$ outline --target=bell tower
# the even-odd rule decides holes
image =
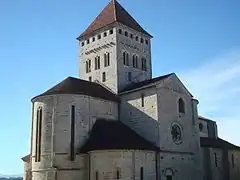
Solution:
[[[151,55],[151,40],[152,36],[144,30],[124,8],[115,0],[112,0],[102,11],[83,33],[77,38],[79,40],[80,48],[80,79],[102,83],[116,93],[121,92],[126,87],[134,83],[144,81],[152,78]]]

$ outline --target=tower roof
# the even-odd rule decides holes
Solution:
[[[123,24],[135,30],[145,34],[151,37],[152,37],[149,33],[144,30],[129,13],[115,0],[111,0],[111,1],[102,11],[96,18],[88,27],[77,39],[80,39],[81,37],[90,35],[93,32],[106,26],[111,24],[115,22],[118,22]]]

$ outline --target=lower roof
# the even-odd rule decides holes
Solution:
[[[80,153],[84,153],[95,150],[117,150],[121,149],[128,150],[146,150],[159,151],[159,148],[139,135],[129,127],[121,122],[116,120],[111,120],[97,119],[93,127],[89,138],[86,142],[80,149]]]
[[[106,100],[114,101],[118,102],[119,101],[119,97],[111,91],[105,87],[98,83],[87,81],[80,79],[72,77],[68,77],[61,82],[56,85],[45,92],[33,98],[32,100],[38,97],[49,95],[63,94],[67,94],[86,95],[96,97]]]
[[[200,139],[201,147],[217,148],[232,150],[240,150],[240,147],[230,143],[220,138],[214,139],[201,137]]]

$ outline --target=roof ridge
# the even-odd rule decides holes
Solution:
[[[113,5],[113,9],[114,13],[113,12],[114,16],[114,20],[117,21],[116,8],[116,0],[111,0]]]

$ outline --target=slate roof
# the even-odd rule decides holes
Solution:
[[[96,18],[89,26],[77,39],[80,39],[81,37],[90,35],[93,32],[106,26],[111,24],[115,22],[118,22],[123,24],[135,30],[143,33],[151,37],[153,37],[143,29],[129,13],[115,0],[111,0],[111,1],[102,11]]]
[[[25,162],[29,162],[30,160],[30,154],[27,155],[23,157],[22,158],[23,161]]]
[[[161,81],[169,77],[175,73],[171,73],[166,75],[165,75],[154,78],[144,81],[136,83],[131,84],[119,92],[119,93],[123,93],[125,92],[134,90],[140,88],[144,88],[146,86],[150,86],[159,81]]]
[[[98,119],[96,122],[93,127],[89,138],[84,145],[80,148],[80,153],[85,153],[94,150],[110,150],[114,149],[116,150],[120,149],[131,150],[149,150],[158,151],[159,149],[153,144],[142,137],[132,130],[131,128],[119,121],[114,120],[110,120]]]
[[[86,95],[94,97],[96,97],[107,100],[119,102],[119,97],[115,94],[103,86],[97,83],[83,80],[71,77],[69,77],[64,80],[50,89],[43,93],[38,96],[34,97],[32,100],[38,97],[49,95],[64,94],[73,94]]]
[[[233,149],[240,150],[240,147],[239,147],[224,140],[220,138],[214,139],[207,138],[201,137],[200,140],[201,147],[219,148],[223,149],[227,149],[231,150]]]

